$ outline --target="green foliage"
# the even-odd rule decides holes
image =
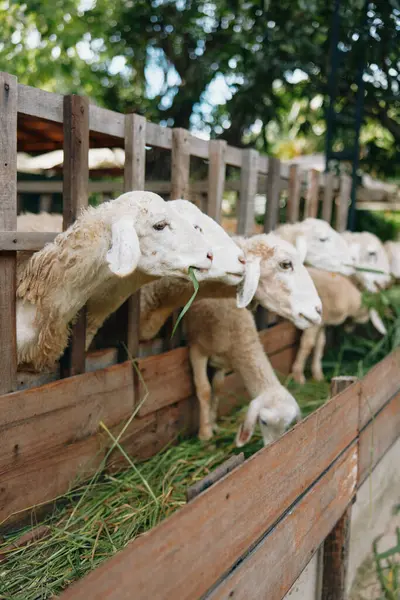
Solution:
[[[400,232],[400,220],[397,224],[392,217],[385,215],[386,213],[366,211],[357,211],[356,226],[356,231],[370,231],[376,235],[384,242],[390,240],[396,240],[399,232]]]
[[[373,547],[373,551],[377,575],[380,584],[384,599],[387,600],[397,600],[400,596],[400,528],[396,528],[397,543],[391,548],[383,552],[379,552],[377,547],[379,539],[374,542]]]

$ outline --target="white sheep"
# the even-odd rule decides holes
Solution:
[[[383,271],[379,273],[358,270],[354,273],[353,278],[362,288],[372,292],[376,292],[389,286],[391,282],[389,259],[382,243],[376,235],[369,232],[351,232],[347,231],[342,233],[343,237],[352,248],[356,256],[358,253],[357,267],[361,267],[361,269],[372,269],[375,271]]]
[[[278,438],[293,421],[300,419],[300,409],[295,399],[279,382],[265,353],[259,338],[252,314],[247,310],[239,309],[232,299],[206,299],[195,302],[185,319],[185,324],[188,337],[190,357],[200,410],[199,439],[206,440],[211,438],[216,427],[219,400],[226,372],[233,370],[240,375],[251,399],[244,424],[239,429],[236,440],[237,445],[241,446],[248,442],[253,433],[257,420],[259,421],[265,445]],[[211,387],[207,374],[207,366],[208,362],[217,368]]]
[[[303,221],[290,224],[284,224],[276,229],[275,233],[287,241],[295,245],[307,265],[332,272],[336,272],[346,275],[351,275],[354,271],[354,265],[350,254],[348,245],[342,236],[337,232],[324,220],[313,218],[308,218]]]
[[[384,247],[389,261],[390,271],[392,275],[395,279],[400,279],[400,242],[389,241],[384,243]]]
[[[193,229],[192,225],[158,195],[148,192],[129,192],[96,208],[88,208],[67,231],[58,235],[55,240],[29,258],[20,253],[17,276],[17,347],[19,364],[30,363],[37,371],[50,366],[60,357],[68,342],[69,326],[85,303],[101,289],[114,282],[130,279],[130,293],[155,278],[168,275],[188,278],[189,267],[207,271],[211,268],[212,254],[209,245],[201,233]]]
[[[311,327],[302,333],[300,345],[291,371],[296,382],[305,383],[304,371],[307,359],[314,349],[311,369],[313,378],[318,381],[323,380],[322,361],[326,341],[325,326],[330,325],[341,325],[348,317],[357,323],[365,323],[370,319],[378,331],[384,335],[386,331],[385,327],[377,312],[373,309],[369,310],[362,305],[362,296],[360,292],[350,279],[339,274],[312,268],[308,268],[322,302],[322,325]]]

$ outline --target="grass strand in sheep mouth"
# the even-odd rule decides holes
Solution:
[[[344,266],[352,268],[356,271],[360,272],[364,272],[383,275],[388,275],[388,273],[384,271],[376,269],[363,267],[356,266],[349,264],[344,264]]]
[[[171,337],[173,337],[182,319],[189,309],[194,301],[197,295],[199,288],[199,283],[196,278],[194,271],[194,267],[189,267],[189,276],[193,284],[194,288],[194,292],[190,299],[184,307],[179,315],[172,332]]]

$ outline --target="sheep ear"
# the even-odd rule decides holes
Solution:
[[[245,308],[252,300],[257,290],[260,276],[260,265],[261,259],[258,255],[253,257],[247,257],[245,276],[238,289],[236,300],[238,308]]]
[[[296,238],[296,242],[295,245],[300,258],[301,262],[304,263],[306,257],[307,251],[307,241],[305,235],[301,235]]]
[[[236,446],[241,447],[248,443],[252,436],[253,435],[259,412],[259,403],[257,399],[253,399],[250,403],[249,407],[247,411],[244,423],[240,425],[239,429],[236,436]]]
[[[135,228],[135,222],[131,219],[123,218],[113,223],[111,228],[112,238],[111,247],[107,254],[107,262],[110,269],[113,274],[119,277],[124,277],[129,275],[136,269],[141,255],[139,241]]]
[[[377,331],[383,335],[387,335],[387,330],[381,318],[375,309],[370,309],[369,313],[370,319],[372,323],[377,330]]]

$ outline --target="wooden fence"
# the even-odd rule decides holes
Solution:
[[[277,160],[262,156],[252,149],[240,150],[218,140],[202,141],[183,129],[167,129],[148,122],[141,116],[120,114],[91,105],[86,98],[53,94],[19,85],[13,76],[0,73],[0,427],[2,442],[0,461],[0,527],[9,527],[30,514],[30,507],[45,504],[66,491],[79,478],[88,478],[100,466],[111,441],[98,430],[101,419],[115,434],[137,407],[143,391],[130,361],[86,372],[84,311],[73,329],[70,345],[61,363],[60,380],[16,392],[24,375],[17,371],[15,312],[16,250],[38,250],[55,235],[16,232],[17,196],[16,141],[45,132],[48,123],[56,124],[64,147],[63,196],[64,227],[71,224],[88,197],[88,148],[92,145],[124,145],[126,156],[124,190],[145,188],[145,159],[146,145],[171,150],[171,197],[191,197],[190,156],[196,156],[208,162],[208,185],[205,210],[219,221],[227,164],[240,169],[238,218],[238,233],[247,234],[254,230],[254,198],[258,185],[263,185],[267,200],[264,228],[267,232],[278,224],[283,178],[287,183],[286,220],[319,215],[331,222],[335,188],[340,192],[334,208],[337,229],[345,229],[349,195],[348,181],[310,171],[307,176],[304,215],[300,215],[300,177],[297,167],[284,168]],[[149,534],[139,539],[106,565],[66,593],[65,597],[130,598],[133,589],[147,597],[252,597],[252,584],[275,592],[267,597],[279,599],[344,512],[370,466],[370,437],[374,431],[373,466],[398,435],[399,352],[386,359],[362,381],[335,398],[276,443],[248,461]],[[187,348],[183,347],[138,360],[139,368],[149,388],[149,397],[120,440],[129,454],[142,458],[153,455],[183,430],[193,434],[197,428],[198,418]],[[291,324],[283,322],[259,333],[273,366],[284,373],[290,372],[299,336]],[[118,312],[121,333],[131,355],[139,356],[139,294],[133,295]],[[244,389],[234,373],[227,378],[222,413],[243,400]],[[109,457],[106,468],[117,469],[122,463],[117,452]],[[323,182],[324,194],[321,203],[318,191]]]

